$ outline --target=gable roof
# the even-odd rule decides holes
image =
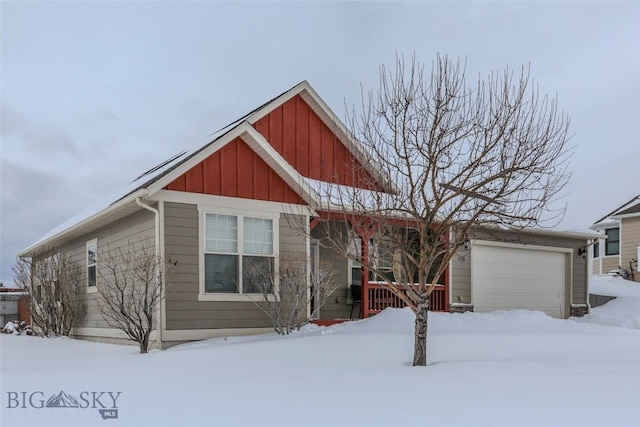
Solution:
[[[640,214],[640,195],[636,195],[628,201],[623,204],[596,221],[590,228],[596,227],[599,225],[603,225],[608,224],[613,222],[621,216]]]
[[[631,205],[631,206],[617,212],[613,215],[617,217],[624,216],[639,213],[640,213],[640,201],[634,205]],[[639,201],[640,200],[640,196],[638,196]]]
[[[393,184],[374,165],[358,142],[353,138],[344,125],[310,85],[307,81],[303,81],[211,135],[205,142],[190,150],[181,151],[142,174],[128,185],[109,194],[88,208],[51,230],[35,242],[20,252],[18,256],[26,256],[46,246],[51,246],[94,230],[126,216],[141,209],[136,200],[152,196],[182,174],[236,138],[241,137],[289,186],[295,190],[312,209],[319,207],[322,202],[318,194],[298,171],[285,161],[269,143],[252,125],[260,119],[296,95],[300,95],[327,126],[331,127],[350,153],[354,156],[386,191],[393,192]]]

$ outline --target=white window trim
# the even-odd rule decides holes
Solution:
[[[198,246],[199,266],[199,286],[198,301],[238,301],[243,302],[258,301],[264,301],[264,297],[259,294],[225,293],[205,293],[205,276],[204,272],[205,264],[205,252],[206,238],[205,234],[206,226],[206,214],[213,214],[232,215],[238,217],[238,245],[240,246],[243,235],[243,221],[244,217],[271,219],[273,222],[273,253],[274,271],[278,270],[279,246],[279,225],[280,213],[272,212],[248,210],[229,207],[198,205],[199,242]],[[274,293],[277,294],[279,290],[277,276],[274,279]],[[242,267],[240,262],[239,267],[239,276],[241,277],[242,271]],[[238,254],[243,254],[240,250]],[[239,289],[241,292],[241,283]]]
[[[603,255],[600,256],[603,257],[607,257],[611,258],[614,257],[621,258],[622,244],[622,239],[621,226],[617,226],[619,227],[612,227],[606,228],[604,229],[604,233],[605,235],[607,230],[617,229],[618,231],[618,253],[616,254],[607,254],[607,245],[608,236],[607,234],[607,238],[603,239],[604,243],[604,251]]]
[[[85,251],[85,271],[87,275],[85,283],[85,287],[88,293],[94,293],[98,292],[98,250],[97,237],[86,242]],[[88,259],[88,250],[90,246],[95,246],[96,250],[96,260],[95,264],[96,272],[96,285],[91,287],[89,285],[88,268],[90,267]]]

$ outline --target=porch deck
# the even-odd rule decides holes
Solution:
[[[365,286],[365,290],[362,294],[362,301],[353,301],[356,305],[360,304],[359,308],[358,318],[351,319],[347,318],[333,319],[312,319],[310,323],[322,326],[329,326],[353,320],[370,317],[389,307],[394,308],[403,308],[407,305],[398,296],[393,293],[385,283],[377,282],[368,282]],[[429,311],[449,312],[448,306],[447,287],[444,285],[437,285],[430,296],[429,307]],[[366,294],[369,298],[364,298]],[[368,302],[364,303],[365,299]]]
[[[367,282],[362,296],[362,308],[361,310],[362,318],[367,318],[376,314],[388,307],[397,308],[403,308],[407,306],[402,299],[392,292],[387,283],[373,282]],[[429,303],[429,311],[449,312],[448,306],[447,289],[446,285],[436,285],[430,296]]]

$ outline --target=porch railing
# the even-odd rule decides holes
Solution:
[[[394,294],[386,283],[374,282],[367,282],[365,291],[368,296],[368,304],[363,305],[364,319],[378,313],[388,307],[397,308],[403,308],[407,305],[395,294]],[[434,291],[430,294],[429,301],[429,311],[436,311],[447,312],[449,308],[447,302],[446,285],[436,285]],[[406,293],[405,289],[401,289],[401,292]]]

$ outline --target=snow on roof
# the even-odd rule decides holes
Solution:
[[[185,162],[245,123],[236,121],[235,126],[222,128],[210,135],[203,141],[189,149],[181,151],[143,173],[127,185],[107,194],[99,199],[86,209],[65,221],[44,235],[35,242],[20,252],[19,256],[26,255],[56,238],[61,237],[66,233],[81,226],[89,223],[109,210],[114,210],[129,203],[134,202],[137,197],[143,197],[147,195],[146,189],[161,178]]]
[[[89,207],[48,232],[34,243],[22,251],[19,255],[25,255],[44,245],[64,236],[68,233],[90,223],[98,218],[102,218],[107,213],[118,209],[134,202],[137,197],[143,197],[148,195],[148,189],[157,181],[223,137],[246,123],[252,123],[271,110],[273,106],[287,97],[306,91],[323,115],[334,121],[338,121],[334,114],[315,92],[308,82],[303,81],[259,106],[240,118],[208,136],[204,142],[191,149],[179,152],[140,175],[131,183],[101,198]],[[350,144],[349,148],[361,154],[362,148],[355,145],[355,141],[345,141]],[[379,176],[377,169],[375,175]]]
[[[128,205],[133,205],[137,198],[149,195],[148,189],[154,183],[217,141],[245,124],[254,122],[285,95],[307,91],[325,114],[329,114],[330,118],[337,120],[331,111],[305,80],[296,85],[207,137],[205,141],[191,149],[181,151],[143,173],[126,186],[108,194],[98,200],[89,207],[51,230],[19,254],[21,256],[26,255],[45,245],[50,244],[74,231],[90,224],[97,219],[104,219],[104,216]],[[321,207],[327,210],[339,210],[343,206],[352,206],[353,210],[363,210],[393,213],[397,195],[390,192],[382,192],[358,188],[302,177],[302,183],[319,195]],[[602,237],[596,233],[560,232],[575,237]],[[350,150],[355,150],[358,158],[362,156],[362,148],[348,137]],[[388,181],[381,178],[381,173],[373,165],[369,165],[377,178],[381,179],[380,183],[384,185]],[[392,182],[386,187],[392,192],[395,188]],[[296,172],[293,177],[301,177]]]
[[[601,238],[605,238],[606,235],[587,229],[556,229],[534,228],[524,228],[523,231],[532,233],[537,234],[545,234],[561,236],[572,238],[591,239]]]
[[[117,207],[120,203],[125,204],[136,198],[131,195],[142,196],[146,194],[138,194],[139,191],[183,161],[186,160],[188,151],[183,151],[144,173],[127,185],[103,196],[94,203],[84,210],[55,227],[35,242],[20,252],[20,255],[25,255],[54,238],[74,227],[90,221],[102,212],[111,207]]]
[[[344,209],[345,207],[349,207],[354,210],[370,209],[383,210],[385,206],[395,206],[393,203],[393,194],[359,188],[303,177],[306,184],[318,194],[322,208],[328,210]]]

